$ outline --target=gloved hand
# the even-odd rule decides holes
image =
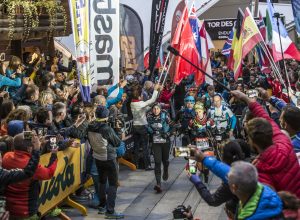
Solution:
[[[116,153],[118,157],[122,157],[125,153],[126,152],[125,143],[123,142],[121,142],[120,146],[116,149]]]
[[[195,174],[194,174],[190,176],[190,181],[195,185],[199,184],[200,182],[201,184],[201,180],[199,176]]]

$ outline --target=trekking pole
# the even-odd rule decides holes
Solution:
[[[230,89],[225,86],[225,85],[214,78],[208,74],[203,70],[193,63],[188,59],[180,54],[178,50],[177,50],[171,46],[167,46],[169,47],[167,48],[170,52],[176,56],[179,56],[180,57],[194,67],[198,70],[200,71],[206,76],[215,82],[224,89],[228,91],[228,92],[232,91]]]

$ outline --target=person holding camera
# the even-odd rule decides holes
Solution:
[[[57,164],[57,155],[56,157],[57,148],[53,147],[51,156],[47,168],[39,164],[32,178],[27,179],[19,183],[10,184],[5,190],[6,201],[7,209],[10,213],[12,219],[23,219],[21,218],[39,219],[38,212],[38,201],[40,190],[39,184],[40,184],[39,180],[48,180],[52,178],[55,172]],[[26,165],[32,156],[33,150],[40,147],[41,143],[35,131],[25,131],[19,134],[14,137],[13,145],[15,150],[11,152],[6,153],[3,158],[3,168],[8,170],[17,169],[24,169]]]
[[[109,111],[106,107],[102,106],[98,106],[96,112],[96,119],[88,125],[88,140],[93,150],[93,157],[95,160],[99,176],[99,197],[100,201],[99,208],[99,214],[105,214],[107,218],[118,218],[116,219],[124,218],[124,215],[115,211],[115,202],[117,193],[118,181],[118,168],[116,158],[117,157],[116,152],[121,143],[120,139],[112,128],[108,125]],[[108,190],[107,187],[107,181],[108,183]]]
[[[161,165],[163,162],[163,181],[167,181],[169,176],[168,171],[169,164],[170,140],[170,123],[171,121],[168,113],[164,110],[162,110],[160,105],[157,103],[152,106],[152,112],[147,116],[148,126],[147,125],[148,132],[151,136],[153,153],[155,164],[154,171],[157,183],[154,189],[158,193],[162,193],[161,184]]]

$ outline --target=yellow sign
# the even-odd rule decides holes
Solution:
[[[42,181],[39,200],[39,212],[43,215],[60,203],[68,196],[72,193],[78,189],[81,183],[81,158],[83,158],[83,155],[81,155],[81,148],[72,148],[70,147],[65,150],[57,152],[58,161],[56,170],[54,176],[50,180],[46,181]],[[40,160],[40,164],[47,166],[49,162],[51,154],[50,153],[41,156]]]

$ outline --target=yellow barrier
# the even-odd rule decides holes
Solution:
[[[85,207],[73,201],[69,197],[69,195],[75,192],[81,185],[81,177],[82,167],[84,155],[84,144],[79,148],[68,148],[64,151],[60,151],[57,153],[58,161],[57,167],[54,176],[50,180],[46,181],[42,181],[41,189],[39,197],[39,211],[43,216],[52,209],[58,205],[64,202],[68,204],[72,207],[77,208],[83,215],[87,215],[87,211]],[[41,156],[40,160],[40,164],[44,165],[48,165],[51,154],[46,154]]]

